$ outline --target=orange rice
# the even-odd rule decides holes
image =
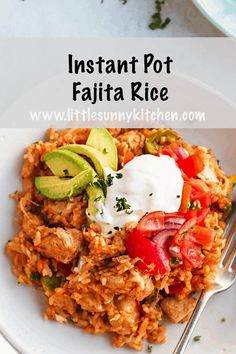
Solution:
[[[112,344],[117,347],[125,345],[141,351],[144,338],[151,343],[163,343],[166,339],[166,329],[162,324],[162,316],[166,313],[173,322],[183,322],[188,319],[195,305],[195,301],[191,294],[211,286],[224,243],[222,237],[224,226],[222,209],[229,204],[227,197],[230,191],[229,181],[218,165],[211,151],[202,147],[194,146],[182,142],[184,148],[191,153],[197,151],[214,166],[218,182],[207,182],[217,197],[216,206],[205,220],[206,227],[217,228],[216,235],[212,246],[203,248],[204,260],[201,267],[193,268],[181,262],[175,265],[164,276],[145,274],[138,270],[135,265],[137,259],[131,259],[127,254],[124,244],[129,231],[136,225],[127,225],[110,239],[102,237],[98,226],[94,223],[87,226],[85,212],[87,205],[85,193],[61,202],[50,200],[37,193],[34,184],[34,176],[51,175],[43,161],[45,154],[63,145],[74,143],[85,143],[91,129],[78,128],[59,131],[49,128],[45,140],[30,145],[25,153],[21,174],[23,190],[12,195],[16,202],[18,231],[7,245],[6,250],[12,262],[12,268],[20,283],[38,287],[46,296],[48,305],[44,312],[44,318],[64,323],[70,323],[77,327],[83,328],[86,332],[94,334],[108,332],[112,333]],[[145,138],[155,130],[149,129],[109,129],[115,140],[120,164],[127,152],[132,152],[134,156],[143,154]],[[169,297],[169,285],[183,281],[185,285],[181,295]]]

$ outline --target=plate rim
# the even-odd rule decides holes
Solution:
[[[231,31],[227,29],[219,23],[220,22],[216,20],[214,16],[213,16],[203,7],[202,3],[198,0],[192,0],[193,3],[196,7],[209,22],[223,34],[229,37],[235,38],[236,36],[236,32],[234,33]]]

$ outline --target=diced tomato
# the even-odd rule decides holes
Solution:
[[[205,182],[200,179],[195,179],[191,178],[189,181],[189,182],[193,188],[196,192],[204,193],[208,193],[209,192],[209,188]]]
[[[188,240],[183,240],[180,245],[180,251],[182,255],[184,260],[191,266],[195,268],[196,267],[200,266],[204,258],[204,256],[201,251],[201,247],[192,241]]]
[[[181,204],[179,210],[182,212],[186,212],[188,210],[190,201],[191,191],[191,185],[187,182],[185,182],[183,188]]]
[[[180,229],[179,229],[172,242],[172,245],[179,245],[182,240],[183,240],[185,234],[195,225],[196,225],[197,219],[196,215],[195,217],[194,215],[192,218],[186,221]]]
[[[183,171],[182,169],[181,174],[182,172],[182,177],[184,181],[189,181],[189,178]]]
[[[196,220],[196,224],[201,225],[208,214],[209,212],[209,208],[204,208],[200,210],[188,210],[186,214],[186,219],[188,220],[194,217],[196,217],[197,221]]]
[[[183,281],[178,282],[174,283],[169,286],[169,292],[172,296],[172,293],[174,296],[174,294],[176,295],[181,293],[185,286],[185,282]]]
[[[209,212],[209,208],[205,208],[199,211],[197,211],[197,224],[202,224],[202,223],[205,219]]]
[[[211,193],[196,193],[195,195],[191,197],[191,201],[193,201],[198,200],[203,208],[209,207],[212,203],[214,198],[214,195]]]
[[[142,259],[136,263],[139,269],[146,272],[150,274],[161,274],[161,275],[165,274],[169,266],[169,260],[170,258],[166,250],[161,247],[150,240],[146,238],[135,228],[130,234],[127,239],[126,243],[126,247],[129,255],[133,258],[139,257],[138,258]]]
[[[198,173],[202,172],[203,168],[204,170],[204,165],[202,160],[201,159],[198,154],[194,154],[179,162],[179,165],[180,167],[183,171],[189,178],[197,176]]]
[[[188,220],[194,217],[197,217],[197,210],[193,209],[191,209],[187,211],[185,215],[186,215],[186,219]]]
[[[164,226],[164,212],[158,211],[156,212],[152,212],[145,215],[140,221],[137,226],[137,230],[138,230],[144,234],[147,236],[145,237],[150,237],[152,233],[163,230]]]
[[[125,156],[124,157],[122,165],[124,166],[126,164],[132,160],[135,156],[132,152],[126,152]]]
[[[166,155],[172,157],[176,162],[178,159],[178,158],[174,151],[172,150],[170,146],[167,146],[163,148],[161,152],[162,155]]]
[[[192,232],[194,239],[195,242],[204,246],[204,245],[208,245],[211,244],[214,239],[215,235],[215,231],[201,226],[196,225],[192,231]]]

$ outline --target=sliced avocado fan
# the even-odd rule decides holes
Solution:
[[[86,186],[86,190],[88,197],[88,204],[87,213],[89,219],[89,215],[95,216],[98,211],[96,207],[96,202],[100,201],[104,201],[105,197],[104,196],[103,190],[96,185],[92,184],[98,180],[97,174],[88,161],[87,161],[76,153],[65,149],[58,149],[53,151],[46,154],[44,160],[47,165],[53,174],[58,177],[74,177],[84,170],[91,170],[93,178],[90,184]],[[41,193],[51,199],[53,199],[49,190],[51,184],[50,181],[52,182],[55,180],[49,180],[49,186],[46,190],[46,195],[44,190],[41,190]],[[66,179],[63,180],[67,182],[70,180]],[[63,181],[61,178],[60,181]],[[57,198],[58,200],[61,198]]]
[[[107,129],[103,128],[92,128],[88,138],[86,144],[73,144],[67,145],[46,154],[44,160],[46,164],[55,176],[35,177],[35,187],[45,196],[54,200],[62,200],[77,195],[82,192],[85,188],[88,195],[88,206],[87,210],[89,215],[95,216],[97,212],[96,202],[100,201],[104,201],[105,197],[103,191],[96,182],[101,178],[104,178],[104,168],[108,167],[117,171],[118,158],[116,146],[113,138]],[[87,161],[84,157],[88,158],[92,165]],[[63,177],[73,177],[71,178],[61,178]]]

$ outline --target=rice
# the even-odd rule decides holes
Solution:
[[[194,300],[190,294],[209,288],[214,280],[216,266],[219,261],[224,244],[222,237],[224,226],[222,209],[228,204],[229,183],[227,178],[217,164],[212,152],[204,148],[183,143],[186,150],[190,152],[197,151],[214,166],[218,178],[210,187],[216,193],[218,209],[212,210],[205,220],[206,227],[217,228],[215,239],[211,247],[203,250],[205,258],[201,267],[195,268],[181,262],[171,267],[170,271],[163,276],[143,273],[135,266],[138,259],[131,259],[126,252],[125,241],[130,231],[135,225],[127,225],[124,229],[117,231],[113,238],[109,239],[102,236],[98,225],[94,223],[85,227],[87,202],[85,194],[73,197],[65,201],[53,201],[45,198],[36,192],[34,184],[35,176],[52,174],[42,161],[46,153],[66,144],[85,143],[91,130],[80,128],[61,130],[49,129],[45,140],[30,145],[25,153],[21,174],[23,190],[12,195],[16,202],[16,210],[18,231],[7,245],[6,250],[12,262],[12,268],[19,282],[39,288],[46,296],[48,305],[44,312],[44,318],[62,323],[71,323],[78,328],[82,328],[88,333],[97,334],[111,332],[113,346],[118,347],[125,345],[137,350],[142,350],[144,338],[151,343],[163,343],[166,339],[166,329],[162,324],[163,310],[161,306],[163,299],[169,299],[169,286],[183,281],[184,287],[181,294],[170,297],[177,300],[177,304],[186,301],[187,313],[181,317],[181,321],[186,321],[191,313]],[[146,137],[155,130],[141,129],[110,129],[117,146],[120,165],[128,151],[136,156],[142,154]],[[60,252],[63,247],[64,253]]]

